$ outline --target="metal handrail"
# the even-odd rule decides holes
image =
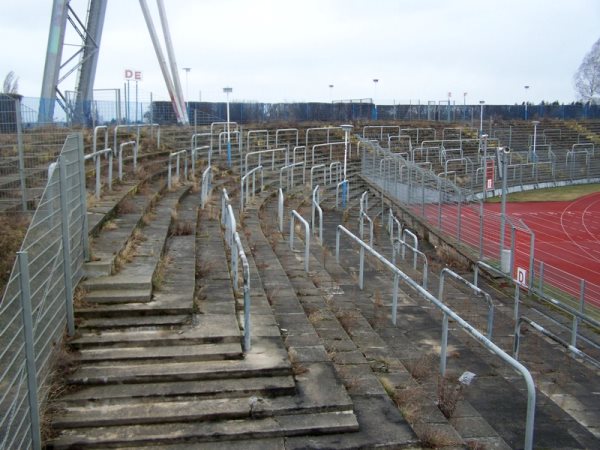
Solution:
[[[315,149],[324,147],[329,146],[330,151],[329,160],[330,161],[332,160],[333,152],[333,145],[345,145],[345,141],[339,141],[337,142],[323,143],[319,144],[315,144],[312,146],[311,161],[311,165],[315,165]]]
[[[284,197],[283,190],[279,187],[278,194],[278,218],[279,230],[282,234],[283,233],[283,229],[284,207]]]
[[[286,164],[289,159],[289,150],[288,146],[283,148],[279,148],[262,150],[250,152],[246,153],[244,163],[243,172],[247,173],[248,169],[248,160],[250,156],[258,155],[259,159],[258,163],[262,168],[261,159],[262,155],[267,153],[271,153],[272,155],[271,170],[274,170],[275,166],[275,152],[285,152],[285,158]]]
[[[208,150],[207,155],[207,159],[209,167],[213,161],[211,161],[212,157],[212,151],[208,145],[203,145],[205,146],[197,146],[191,147],[191,158],[192,172],[195,176],[195,165],[197,158],[197,156],[200,150]]]
[[[100,200],[101,186],[101,161],[100,156],[104,154],[104,155],[108,155],[109,160],[108,169],[108,182],[109,190],[112,190],[112,182],[113,160],[113,150],[110,148],[107,148],[100,150],[84,156],[84,162],[90,159],[94,159],[95,163],[95,198]]]
[[[185,157],[184,164],[185,164],[184,173],[185,178],[187,179],[187,175],[188,161],[187,155],[188,149],[183,149],[178,151],[170,153],[168,160],[168,188],[171,189],[172,185],[172,158],[176,156],[176,177],[179,178],[180,168],[180,155],[185,153]]]
[[[575,355],[583,359],[598,368],[600,368],[600,361],[597,360],[588,355],[537,323],[524,316],[521,316],[516,323],[514,336],[513,351],[513,357],[518,361],[521,338],[521,331],[522,325],[526,323],[546,337],[557,343]]]
[[[240,238],[239,233],[236,231],[234,235],[237,251],[237,256],[242,262],[244,309],[244,335],[243,348],[244,352],[248,352],[251,348],[251,320],[250,313],[251,305],[250,282],[250,271],[248,262]],[[236,267],[234,272],[237,278],[237,258],[233,258],[236,260]],[[235,284],[237,288],[237,279]]]
[[[204,209],[208,198],[210,194],[211,181],[211,177],[212,171],[210,165],[202,172],[201,191],[201,209]]]
[[[370,229],[369,236],[369,245],[373,246],[374,228],[373,222],[366,212],[361,210],[359,213],[359,220],[360,224],[359,226],[360,238],[364,240],[364,220],[366,219],[369,224]]]
[[[367,244],[341,225],[338,225],[336,235],[336,260],[339,264],[340,234],[343,233],[360,245],[361,251],[359,282],[359,287],[363,289],[364,251],[367,250],[394,274],[394,299],[392,313],[392,322],[396,325],[398,283],[400,278],[405,282],[422,297],[438,308],[443,313],[442,332],[442,350],[440,358],[440,373],[445,376],[446,368],[446,356],[448,337],[448,324],[450,318],[474,339],[499,357],[522,375],[526,383],[528,395],[525,432],[524,449],[529,450],[533,449],[533,437],[535,414],[536,393],[534,381],[527,368],[496,345],[443,303]]]
[[[445,282],[445,276],[448,275],[465,285],[478,296],[482,296],[488,305],[487,334],[488,339],[492,340],[494,313],[494,305],[490,294],[484,291],[449,268],[443,268],[440,274],[439,281],[439,288],[438,297],[443,303]]]
[[[250,311],[251,307],[250,276],[250,270],[246,255],[237,229],[237,225],[232,206],[229,202],[229,198],[226,189],[222,190],[222,198],[221,223],[225,225],[225,240],[232,256],[231,258],[233,282],[233,286],[237,289],[239,283],[238,272],[238,258],[242,264],[243,289],[244,303],[244,331],[243,348],[244,352],[248,352],[251,348],[251,324]]]
[[[513,283],[515,287],[514,302],[514,312],[513,316],[515,321],[518,320],[519,314],[520,292],[519,284],[510,276],[504,272],[482,261],[476,261],[474,268],[474,279],[473,284],[478,287],[479,269],[480,267],[485,269],[493,273],[498,276],[502,277],[509,281]]]
[[[415,233],[414,233],[407,228],[402,229],[402,241],[406,243],[406,237],[404,236],[408,236],[412,238],[414,243],[413,247],[418,250],[419,248],[419,243],[418,238]],[[413,252],[413,266],[416,267],[417,254]],[[402,258],[405,259],[405,249],[403,246],[402,253]]]
[[[290,216],[290,248],[293,252],[294,248],[294,225],[295,219],[299,220],[304,226],[305,230],[305,259],[304,264],[305,272],[309,273],[309,262],[310,240],[310,225],[296,210],[292,210]]]
[[[335,173],[336,173],[336,182],[339,182],[343,174],[342,173],[342,163],[339,161],[335,161],[330,163],[329,168],[329,184],[333,184],[333,173],[334,173],[333,169],[334,167],[337,169]]]
[[[313,232],[316,228],[315,221],[316,216],[315,211],[318,211],[319,219],[319,240],[322,245],[323,243],[323,211],[320,205],[319,185],[318,184],[312,192],[312,208],[311,213]]]
[[[280,168],[280,174],[279,178],[280,184],[280,188],[283,188],[283,174],[286,170],[291,178],[289,183],[288,188],[294,188],[294,169],[297,167],[302,167],[302,173],[303,185],[305,182],[305,161],[296,163],[288,164]]]
[[[399,238],[395,238],[392,244],[392,263],[396,265],[397,246],[405,247],[412,251],[423,259],[423,267],[422,272],[423,276],[422,283],[423,288],[428,289],[428,260],[426,254],[412,246]],[[417,270],[416,259],[415,259],[413,264],[413,268],[415,271]]]
[[[133,170],[135,171],[137,167],[137,155],[138,147],[136,141],[126,141],[128,142],[121,143],[119,147],[118,156],[118,173],[119,181],[122,181],[123,177],[123,156],[122,158],[124,147],[129,145],[133,145]]]
[[[323,169],[323,179],[324,177],[323,183],[327,185],[327,168],[325,164],[319,164],[311,167],[310,172],[310,187],[311,193],[313,190],[313,185],[314,173],[316,170]]]
[[[398,225],[397,226],[398,232],[398,239],[401,240],[402,226],[400,222],[395,216],[393,213],[392,209],[390,207],[389,211],[388,222],[388,231],[390,235],[390,240],[393,244],[394,240],[394,224]]]
[[[256,172],[260,172],[261,188],[261,192],[264,188],[263,166],[257,166],[243,176],[240,181],[241,185],[240,200],[240,211],[244,211],[244,201],[245,195],[249,195],[249,179],[252,175],[252,195],[256,194],[255,193],[256,187]],[[244,193],[244,184],[246,184],[246,193]]]

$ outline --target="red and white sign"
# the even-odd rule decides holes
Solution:
[[[517,267],[516,275],[517,274],[516,282],[523,287],[528,288],[527,271],[526,269],[521,267]]]
[[[489,190],[493,190],[494,188],[494,181],[495,167],[494,160],[489,159],[491,160],[486,160],[486,168],[485,172],[486,180],[486,189]]]
[[[143,72],[130,69],[125,69],[124,73],[124,77],[127,81],[131,80],[136,81],[142,81],[143,77],[142,73]]]

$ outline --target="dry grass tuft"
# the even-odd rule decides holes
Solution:
[[[0,260],[0,293],[3,293],[5,287],[10,277],[10,274],[16,257],[16,253],[20,248],[27,231],[29,224],[29,217],[18,214],[11,216],[0,216],[0,253],[4,256]]]
[[[435,371],[435,362],[436,356],[431,354],[425,354],[416,359],[412,360],[406,364],[407,370],[411,373],[412,377],[418,381],[423,381],[430,377]]]

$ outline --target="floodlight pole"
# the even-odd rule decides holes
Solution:
[[[497,149],[502,152],[502,178],[501,201],[501,218],[500,241],[500,256],[502,259],[502,252],[504,249],[505,234],[506,220],[506,202],[507,180],[508,169],[507,168],[508,165],[507,158],[511,150],[507,147]]]
[[[344,178],[343,182],[344,182],[342,189],[343,197],[343,201],[344,205],[347,197],[347,155],[348,151],[349,133],[353,129],[353,125],[349,124],[345,124],[340,126],[344,132],[344,157],[343,174]]]
[[[524,120],[527,120],[528,118],[528,96],[527,94],[530,87],[529,85],[525,85],[524,88],[526,93],[525,98],[524,116]]]
[[[532,162],[536,163],[537,161],[536,145],[537,135],[537,125],[541,122],[537,121],[532,121],[532,122],[534,126],[534,131],[532,157]]]
[[[373,100],[374,110],[374,120],[377,120],[378,118],[378,114],[376,102],[375,98],[377,93],[377,85],[379,81],[379,79],[375,78],[373,79],[374,87],[374,96]]]
[[[480,136],[480,147],[482,143],[483,151],[483,181],[482,200],[485,201],[487,197],[487,147],[488,135],[484,134]]]
[[[483,134],[483,106],[484,108],[485,101],[482,100],[478,103],[480,103],[480,126],[479,135],[482,136]]]
[[[229,95],[232,91],[232,87],[225,87],[222,92],[226,93],[226,101],[227,123],[227,156],[228,166],[231,167],[231,151],[230,128],[230,116],[229,99]]]

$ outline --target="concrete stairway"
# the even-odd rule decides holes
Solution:
[[[177,203],[187,189],[181,188],[164,195],[158,200],[140,233],[135,253],[119,272],[86,280],[87,295],[77,313],[80,326],[71,346],[76,352],[77,368],[66,376],[66,393],[52,402],[55,437],[46,443],[49,448],[71,448],[142,447],[153,445],[193,448],[215,448],[218,444],[233,449],[251,438],[255,448],[282,448],[285,436],[306,436],[357,431],[358,426],[351,401],[332,370],[323,364],[312,365],[308,371],[290,359],[264,292],[253,296],[253,327],[251,352],[242,353],[235,294],[230,281],[229,269],[219,221],[207,211],[202,211],[196,225],[198,195],[184,196],[175,214]],[[254,290],[260,292],[260,279],[252,260]],[[133,290],[141,293],[137,297],[121,294]]]

